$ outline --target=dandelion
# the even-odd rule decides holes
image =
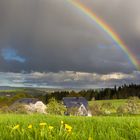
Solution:
[[[32,127],[31,123],[29,126],[28,124],[28,129],[31,129]]]
[[[48,125],[44,122],[43,122],[38,125],[42,126],[44,126]]]
[[[73,129],[69,129],[66,131],[70,133],[72,130]]]
[[[18,129],[20,125],[18,124],[16,125],[11,129],[15,130]]]
[[[39,124],[40,126],[40,127],[44,128],[47,124],[48,123],[43,122]]]
[[[64,123],[61,119],[61,125],[65,124]]]
[[[70,125],[66,124],[65,125],[65,130],[66,128],[67,132],[71,132],[72,131],[72,127]]]
[[[50,129],[48,130],[51,130],[55,127],[52,126],[47,127]]]

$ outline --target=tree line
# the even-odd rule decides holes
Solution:
[[[72,91],[57,91],[50,93],[48,93],[45,95],[45,99],[46,103],[50,100],[48,99],[55,98],[57,100],[62,100],[64,96],[65,97],[84,97],[89,101],[94,99],[96,100],[100,100],[117,99],[126,99],[132,96],[136,96],[140,98],[140,85],[132,84],[128,85],[123,85],[118,87],[114,86],[113,88],[97,89],[82,90],[78,92]]]

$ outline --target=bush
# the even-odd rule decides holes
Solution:
[[[121,115],[126,114],[128,113],[128,109],[126,104],[124,105],[122,105],[117,108],[117,113]]]
[[[6,105],[0,108],[0,113],[11,113],[11,112],[10,108]]]
[[[72,108],[68,108],[67,111],[67,115],[79,116],[77,115],[79,115],[78,112],[78,107],[70,107]]]
[[[103,114],[107,115],[112,113],[116,113],[116,110],[112,103],[108,102],[106,102],[102,104],[102,110]]]
[[[119,114],[139,114],[140,112],[140,107],[139,98],[137,97],[130,97],[126,102],[124,105],[118,107],[117,112]]]
[[[91,110],[92,115],[108,115],[112,113],[116,112],[115,107],[111,104],[113,103],[105,102],[101,104],[99,103],[94,103],[92,107],[90,107],[90,112]]]
[[[28,112],[24,104],[17,104],[19,103],[12,105],[10,108],[11,112],[19,114],[27,114]]]
[[[128,113],[133,114],[138,114],[140,110],[139,98],[137,97],[130,97],[127,101],[127,103]]]
[[[47,105],[47,113],[53,115],[64,115],[65,111],[66,113],[66,107],[65,109],[64,105],[57,101],[53,98],[51,99],[50,99],[48,104]]]
[[[96,103],[95,103],[88,109],[90,110],[92,115],[102,115],[103,114],[102,110],[102,106],[100,104]]]

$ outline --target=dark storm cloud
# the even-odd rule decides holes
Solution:
[[[94,72],[99,73],[122,72],[131,73],[135,68],[122,50],[100,29],[87,17],[81,12],[77,9],[71,5],[65,0],[1,0],[0,3],[0,51],[9,46],[19,53],[20,55],[25,57],[26,61],[25,63],[19,63],[15,61],[6,62],[2,55],[0,55],[0,71],[9,71],[13,72],[28,71],[26,72],[35,71],[44,72],[73,71]],[[96,12],[101,17],[110,25],[116,30],[121,37],[137,56],[139,58],[140,30],[140,17],[139,15],[140,11],[138,5],[140,4],[139,0],[132,1],[124,0],[106,0],[108,1],[100,0],[92,1],[83,0],[83,2]]]

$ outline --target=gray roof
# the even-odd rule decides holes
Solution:
[[[88,103],[86,99],[83,97],[64,97],[63,100],[64,105],[69,108],[72,107],[78,107],[82,105],[82,104],[87,108],[88,107]]]
[[[18,99],[15,103],[17,103],[28,104],[33,103],[34,104],[38,101],[40,100],[36,98],[20,98],[22,99]]]

